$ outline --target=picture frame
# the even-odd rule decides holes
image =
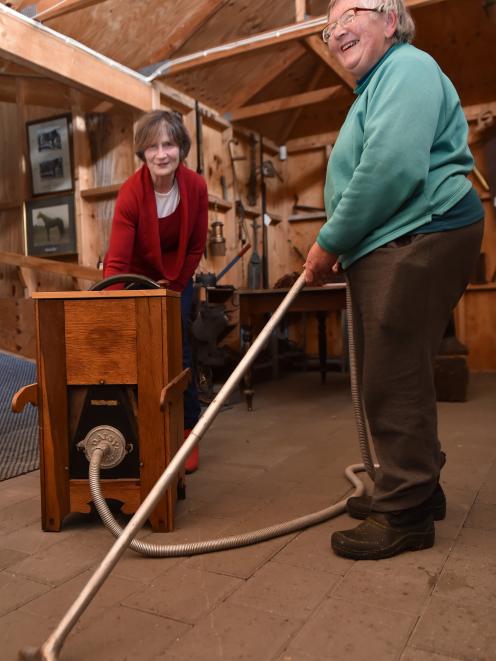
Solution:
[[[49,257],[63,255],[77,254],[75,218],[74,195],[68,195],[47,197],[40,199],[27,201],[25,205],[25,232],[26,254],[32,256]]]
[[[59,116],[38,120],[31,121],[26,123],[30,173],[31,171],[32,193],[33,197],[46,194],[73,191],[72,152],[72,126],[71,115],[65,114]]]

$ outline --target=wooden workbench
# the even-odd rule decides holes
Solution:
[[[325,380],[327,358],[326,313],[346,309],[346,282],[330,283],[321,287],[310,287],[304,288],[290,306],[288,312],[311,312],[316,314],[319,325],[319,355],[321,378]],[[289,289],[268,289],[256,290],[238,289],[240,324],[244,338],[244,346],[245,352],[249,347],[253,339],[254,320],[261,315],[273,313],[288,293]],[[248,409],[252,410],[252,402],[254,393],[250,370],[245,376],[245,393]]]

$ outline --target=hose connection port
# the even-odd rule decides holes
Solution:
[[[92,455],[96,449],[104,449],[104,454],[101,461],[101,467],[108,469],[113,468],[121,463],[127,453],[133,450],[132,444],[127,444],[125,439],[121,432],[113,426],[101,425],[90,430],[84,439],[77,444],[77,449],[84,452],[89,463]]]

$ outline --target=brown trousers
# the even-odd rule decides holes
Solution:
[[[372,504],[373,510],[383,512],[407,509],[420,504],[430,496],[435,488],[441,469],[441,448],[437,432],[437,414],[433,367],[433,361],[454,307],[464,291],[475,266],[482,240],[483,221],[463,228],[440,233],[420,234],[404,237],[385,245],[354,263],[346,271],[352,297],[358,376],[368,423],[379,468],[376,473]]]

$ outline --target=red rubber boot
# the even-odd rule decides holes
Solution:
[[[185,470],[186,474],[190,474],[195,472],[199,466],[199,448],[197,444],[191,452],[187,458],[185,464]],[[188,437],[192,430],[190,429],[184,429],[184,440]]]

